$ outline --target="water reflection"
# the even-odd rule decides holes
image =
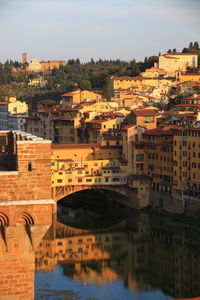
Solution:
[[[113,226],[108,229],[89,230],[79,229],[56,222],[46,234],[35,254],[36,268],[36,299],[72,299],[164,299],[194,297],[200,295],[200,242],[199,233],[193,229],[180,227],[162,223],[159,218],[142,213],[136,214],[132,217]]]
[[[130,300],[135,299],[140,300],[162,300],[167,299],[196,297],[200,295],[200,239],[198,230],[190,227],[185,227],[167,222],[161,217],[125,209],[125,213],[119,209],[122,216],[119,221],[114,223],[109,220],[107,228],[103,219],[101,226],[95,214],[88,213],[96,217],[91,226],[87,227],[82,225],[82,215],[79,221],[71,220],[70,226],[62,224],[56,220],[49,229],[42,240],[38,239],[44,232],[41,227],[33,229],[37,235],[36,237],[30,229],[23,226],[1,226],[0,235],[0,300],[34,300],[34,270],[35,272],[35,300],[48,299],[121,300]],[[92,220],[88,219],[88,224]]]

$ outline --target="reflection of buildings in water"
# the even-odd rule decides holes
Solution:
[[[98,264],[87,264],[75,263],[74,268],[73,280],[82,282],[85,284],[87,284],[91,282],[95,282],[97,285],[101,285],[114,281],[118,279],[118,275],[116,271],[111,268],[107,265],[107,261],[103,261]]]
[[[190,297],[194,297],[200,294],[200,273],[198,272],[200,268],[200,244],[197,243],[199,237],[184,229],[170,228],[166,227],[158,230],[161,224],[153,225],[149,225],[148,217],[144,215],[140,217],[136,231],[115,232],[90,234],[88,232],[81,235],[52,239],[44,239],[36,252],[36,270],[54,270],[57,263],[62,264],[65,275],[73,278],[73,280],[80,281],[84,283],[94,282],[99,285],[104,284],[121,278],[129,289],[135,291],[144,291],[156,289],[160,289],[165,293],[178,298]]]

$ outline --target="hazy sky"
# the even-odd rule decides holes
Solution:
[[[29,61],[34,58],[41,60],[49,60],[54,59],[67,60],[71,58],[79,58],[83,61],[90,60],[91,57],[95,59],[103,58],[112,59],[118,58],[128,60],[135,58],[138,60],[143,60],[145,56],[156,55],[160,52],[164,53],[170,48],[176,48],[179,50],[188,45],[190,41],[199,41],[200,17],[200,0],[0,0],[0,61],[3,62],[7,59],[20,60],[22,52],[27,52]]]

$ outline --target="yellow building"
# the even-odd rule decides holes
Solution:
[[[182,127],[175,129],[174,134],[174,175],[173,173],[174,178],[174,182],[173,193],[174,197],[183,201],[187,199],[191,199],[195,198],[199,200],[200,194],[200,154],[199,150],[200,144],[200,128],[185,128]]]
[[[121,145],[117,145],[113,146],[107,145],[103,146],[95,144],[62,144],[58,145],[54,144],[53,146],[52,144],[52,153],[54,158],[63,160],[68,159],[70,159],[74,161],[84,161],[95,160],[120,159],[123,157],[122,152],[122,147]]]
[[[113,184],[111,185],[125,184],[127,179],[126,176],[126,170],[125,166],[121,165],[119,161],[115,159],[99,160],[78,160],[78,159],[74,161],[70,159],[60,160],[62,159],[52,159],[52,187],[56,187],[68,185],[95,185],[93,184],[100,185],[108,185]]]
[[[177,80],[179,83],[191,81],[194,82],[200,82],[200,73],[184,73],[178,72],[177,75]]]
[[[42,66],[38,59],[33,59],[29,65],[28,64],[27,71],[38,72],[42,71]]]
[[[82,91],[80,89],[67,93],[63,94],[62,97],[61,104],[63,108],[68,107],[71,105],[75,104],[79,104],[82,102],[92,102],[97,101],[102,99],[102,95],[100,95],[96,93],[89,91],[86,90]]]
[[[125,116],[121,116],[123,117],[119,117],[104,119],[98,119],[89,121],[86,123],[87,139],[87,143],[101,144],[101,139],[103,132],[107,132],[110,128],[110,130],[120,129],[121,124]]]
[[[173,175],[173,131],[168,127],[156,128],[151,130],[147,130],[143,132],[142,139],[132,142],[133,168],[133,174],[146,174],[152,178],[152,185],[155,190],[162,192],[168,193],[172,193]]]
[[[157,77],[153,78],[143,77],[111,77],[110,80],[111,84],[111,88],[114,95],[121,90],[127,91],[128,90],[139,92],[146,92],[150,89],[154,88],[158,88],[163,93],[168,93],[169,89],[176,84],[176,83],[175,79],[165,78],[161,79]]]
[[[154,67],[153,67],[149,69],[144,70],[146,71],[141,74],[143,76],[141,77],[156,78],[154,77],[164,76],[166,74],[165,70]]]
[[[169,76],[170,75],[175,76],[175,75],[177,71],[181,71],[185,72],[187,68],[188,67],[197,68],[198,64],[198,56],[197,54],[189,53],[169,53],[159,57],[159,68],[165,70]]]

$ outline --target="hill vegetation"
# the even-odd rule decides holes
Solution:
[[[97,61],[91,60],[85,63],[81,63],[79,59],[72,59],[68,60],[68,64],[65,66],[61,66],[60,69],[53,69],[52,71],[44,73],[27,73],[20,62],[8,60],[4,64],[0,63],[0,96],[15,95],[19,100],[27,102],[32,110],[39,106],[49,106],[57,104],[62,93],[65,92],[71,91],[77,88],[98,90],[98,93],[102,93],[105,98],[109,99],[109,90],[108,88],[110,76],[137,76],[146,69],[154,66],[154,63],[158,62],[158,56],[150,56],[149,58],[145,57],[144,61],[138,62],[134,59],[128,62],[117,59],[118,60],[104,60],[100,59]],[[47,85],[44,87],[33,87],[28,85],[29,80],[41,76],[47,81]],[[200,51],[198,42],[191,42],[188,47],[183,49],[183,53],[191,52],[196,53],[200,56]],[[189,68],[187,72],[196,72],[199,70]],[[167,53],[176,52],[176,49],[169,49]]]

